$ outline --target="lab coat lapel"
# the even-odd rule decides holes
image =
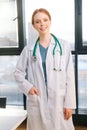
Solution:
[[[39,47],[39,44],[38,44],[36,52],[36,55],[38,59],[38,69],[39,67],[41,71],[44,78],[44,74],[42,64],[42,60]]]
[[[46,67],[47,71],[50,70],[51,67],[53,62],[53,56],[52,52],[54,45],[55,44],[50,44],[48,48],[46,59]]]

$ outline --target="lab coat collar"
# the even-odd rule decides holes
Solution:
[[[37,39],[37,37],[33,41],[34,42],[28,44],[28,48],[29,50],[33,50],[34,49],[34,45],[35,45]],[[53,37],[51,38],[51,41],[49,46],[54,46],[55,45],[55,41]],[[57,50],[60,51],[60,49],[59,46],[57,46]],[[60,40],[58,39],[58,40]],[[60,43],[60,44],[62,44]],[[60,42],[60,41],[59,41]]]

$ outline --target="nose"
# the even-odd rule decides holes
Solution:
[[[41,26],[45,25],[44,24],[43,20],[42,22],[41,20]]]

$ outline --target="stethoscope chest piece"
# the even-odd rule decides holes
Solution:
[[[60,67],[59,69],[53,68],[54,71],[62,71],[62,69]]]
[[[32,61],[37,61],[37,57],[36,56],[32,56]]]

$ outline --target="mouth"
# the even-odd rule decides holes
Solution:
[[[45,31],[49,28],[47,27],[42,27],[41,26],[40,31]]]

